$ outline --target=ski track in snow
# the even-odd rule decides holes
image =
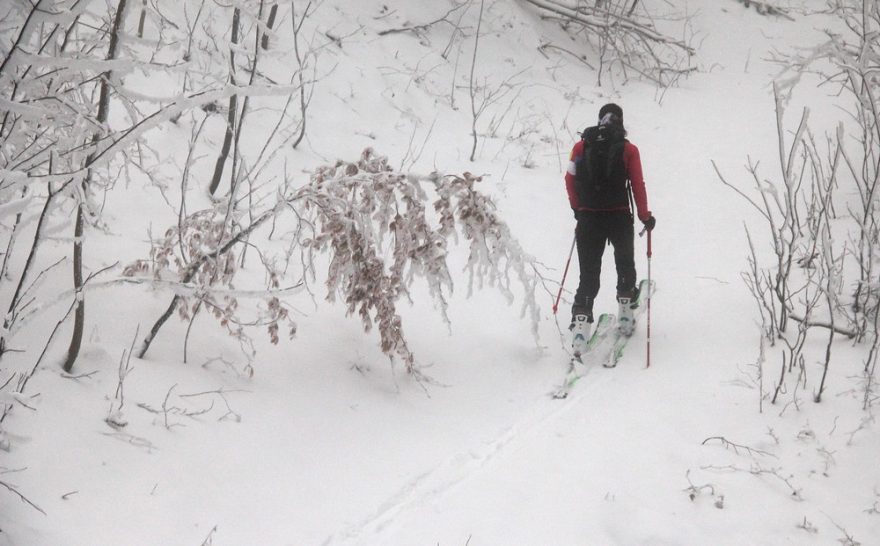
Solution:
[[[408,510],[440,498],[488,467],[504,453],[510,445],[555,418],[559,418],[578,406],[578,402],[586,395],[587,379],[592,376],[596,367],[601,367],[599,356],[602,352],[597,352],[588,364],[583,376],[565,400],[554,400],[546,393],[533,400],[526,416],[503,429],[496,437],[477,448],[459,452],[447,459],[437,467],[414,478],[393,494],[370,515],[346,530],[329,537],[323,542],[323,546],[338,544],[373,544],[375,539],[389,528],[390,524]]]

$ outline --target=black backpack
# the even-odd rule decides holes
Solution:
[[[625,165],[623,159],[623,151],[626,140],[623,128],[614,124],[607,124],[601,126],[589,127],[582,133],[583,151],[581,157],[575,159],[575,174],[577,195],[580,204],[590,209],[600,210],[615,209],[624,206],[630,206],[630,190]]]

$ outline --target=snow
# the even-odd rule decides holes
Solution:
[[[378,351],[376,333],[364,334],[356,317],[344,318],[343,306],[302,295],[290,296],[298,325],[297,339],[272,346],[261,337],[252,368],[212,318],[195,322],[185,365],[181,357],[186,325],[175,320],[157,338],[147,359],[131,358],[122,410],[114,403],[121,359],[139,328],[140,339],[169,301],[169,293],[121,283],[87,293],[88,333],[72,378],[59,370],[66,343],[57,341],[0,429],[0,477],[45,511],[45,516],[0,488],[0,544],[410,545],[592,544],[649,545],[831,544],[850,536],[863,545],[880,544],[880,435],[871,414],[863,411],[858,378],[867,347],[837,340],[825,399],[813,404],[825,342],[813,339],[808,346],[808,384],[794,405],[791,391],[759,411],[759,394],[751,383],[760,340],[755,304],[740,277],[748,252],[743,225],[762,233],[762,220],[749,204],[720,183],[711,162],[739,187],[748,188],[747,158],[762,162],[765,177],[778,176],[778,157],[771,81],[780,68],[767,60],[771,52],[818,40],[821,18],[796,15],[792,21],[763,16],[735,1],[674,1],[693,14],[700,70],[661,95],[647,82],[595,86],[596,73],[569,58],[545,57],[535,50],[544,35],[562,41],[564,33],[519,1],[488,1],[478,56],[478,76],[497,84],[515,73],[524,85],[498,138],[481,138],[477,162],[470,163],[470,116],[466,85],[472,39],[463,42],[454,91],[451,84],[455,61],[440,58],[452,29],[440,25],[418,37],[408,32],[377,37],[380,30],[433,19],[448,10],[446,2],[410,0],[382,14],[382,2],[326,0],[314,14],[314,27],[347,38],[323,52],[305,145],[287,152],[290,172],[305,181],[304,171],[336,158],[353,159],[368,145],[398,164],[412,160],[413,170],[487,173],[484,185],[525,250],[560,278],[574,227],[563,186],[563,165],[574,138],[606,101],[622,104],[631,140],[640,147],[651,207],[659,220],[653,236],[652,366],[645,369],[645,328],[640,325],[617,369],[592,366],[564,402],[548,396],[565,377],[568,299],[551,315],[554,293],[541,293],[540,342],[536,344],[519,306],[488,286],[467,296],[463,249],[454,258],[449,332],[424,287],[414,290],[414,304],[402,307],[404,326],[421,369],[432,381],[420,383]],[[92,269],[148,257],[147,232],[160,233],[177,218],[157,191],[128,180],[109,193],[104,206],[107,231],[91,230],[85,242],[86,259]],[[793,130],[806,103],[820,127],[835,127],[827,90],[804,85],[789,103],[786,125]],[[20,330],[14,344],[27,353],[2,365],[32,366],[58,316]],[[186,152],[168,143],[190,129],[168,125],[147,135],[157,154],[182,167]],[[597,311],[613,310],[613,260],[608,250]],[[776,359],[765,364],[765,392],[779,373]],[[637,268],[646,273],[645,240],[636,239]],[[203,164],[189,186],[204,186],[210,171]],[[577,281],[570,271],[566,296],[570,298]],[[507,142],[505,131],[526,136]],[[474,28],[476,9],[464,17]],[[60,257],[69,245],[52,245]],[[128,423],[113,429],[104,419]]]

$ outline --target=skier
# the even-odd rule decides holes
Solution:
[[[582,139],[574,145],[565,177],[567,194],[577,222],[575,234],[581,276],[572,308],[573,351],[577,357],[586,349],[593,321],[593,303],[599,290],[601,265],[604,248],[608,242],[613,246],[617,277],[618,320],[622,335],[631,335],[634,327],[632,305],[638,301],[637,279],[634,258],[634,219],[631,205],[634,197],[639,219],[647,230],[652,230],[657,222],[649,209],[638,147],[626,140],[622,107],[610,102],[600,108],[598,125],[587,129],[582,134]]]

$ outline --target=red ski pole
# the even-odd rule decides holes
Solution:
[[[648,229],[647,238],[647,260],[648,284],[647,315],[647,334],[646,357],[646,368],[650,367],[651,330],[651,299],[653,288],[651,274],[652,241],[652,231]]]
[[[552,308],[554,316],[557,312],[559,303],[563,289],[564,284],[576,244],[576,233],[572,243],[570,252],[567,259],[559,289],[555,302]]]

